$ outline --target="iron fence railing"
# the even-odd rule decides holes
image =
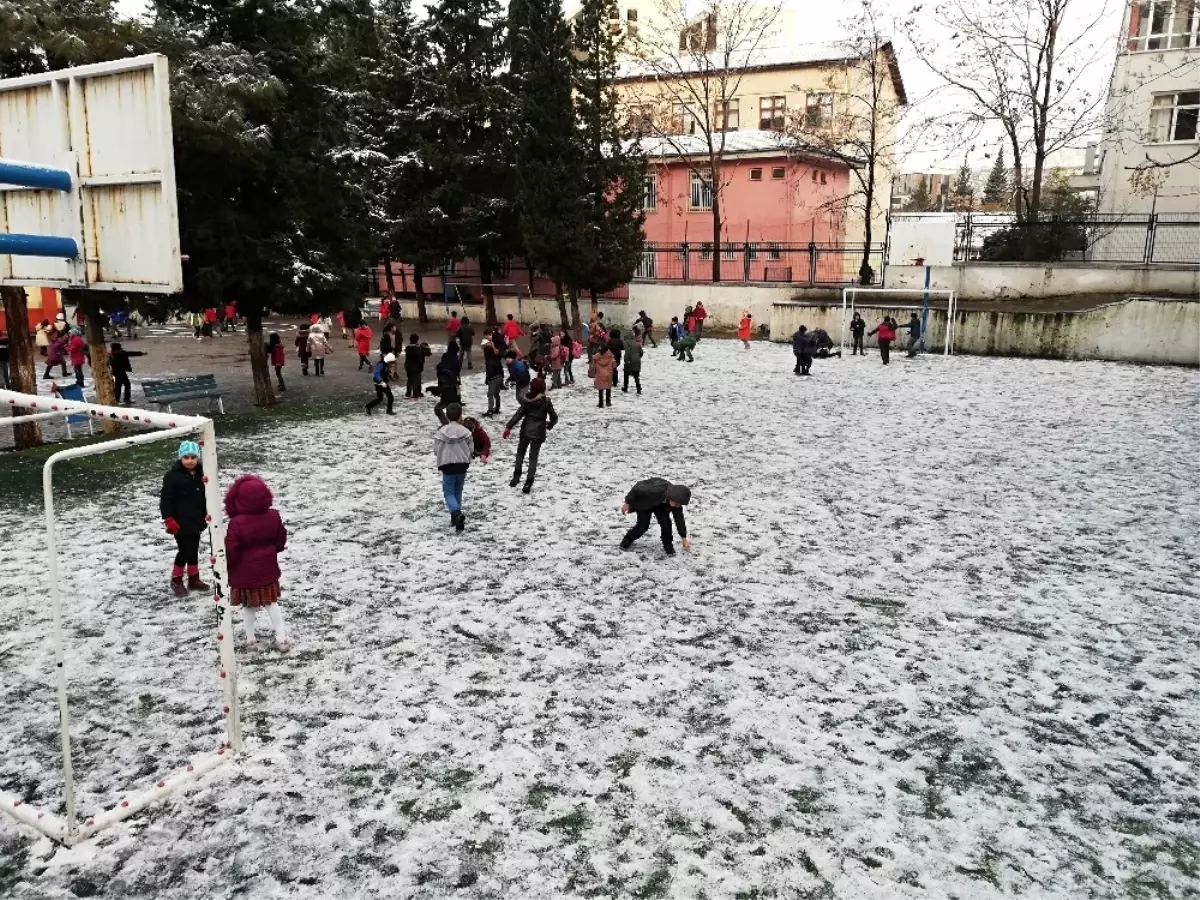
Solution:
[[[862,247],[808,243],[760,242],[723,243],[715,252],[712,243],[659,244],[647,242],[633,280],[712,282],[716,268],[721,283],[746,283],[819,285],[858,284],[864,252]],[[872,245],[869,255],[870,284],[882,284],[884,245]],[[714,258],[719,254],[719,266]]]
[[[956,223],[954,259],[959,262],[1084,262],[1200,265],[1200,216],[1188,213],[1141,216],[1118,215],[1075,217],[1048,217],[1033,223],[1002,219],[996,215],[964,216]]]

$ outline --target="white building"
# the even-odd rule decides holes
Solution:
[[[1098,173],[1086,172],[1072,180],[1076,187],[1087,188],[1082,182],[1092,178],[1099,193],[1099,210],[1106,214],[1200,214],[1200,2],[1196,0],[1131,0],[1125,12],[1121,44],[1114,69],[1107,109],[1107,125],[1100,148],[1102,155]]]

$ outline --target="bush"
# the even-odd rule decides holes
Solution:
[[[1086,226],[1077,221],[1053,219],[1034,223],[1019,223],[997,231],[987,236],[982,243],[979,259],[989,261],[1037,262],[1053,262],[1068,259],[1082,259],[1088,247]]]

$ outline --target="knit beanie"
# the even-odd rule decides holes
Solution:
[[[184,441],[179,446],[176,458],[181,459],[185,456],[200,456],[200,446],[194,441]]]
[[[529,389],[529,393],[535,395],[545,394],[546,386],[544,379],[537,377],[530,382]]]

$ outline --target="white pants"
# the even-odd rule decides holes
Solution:
[[[276,641],[282,641],[286,639],[284,620],[278,602],[266,605],[265,609],[275,633]],[[244,627],[247,641],[255,640],[255,618],[256,608],[248,606],[242,606]]]

